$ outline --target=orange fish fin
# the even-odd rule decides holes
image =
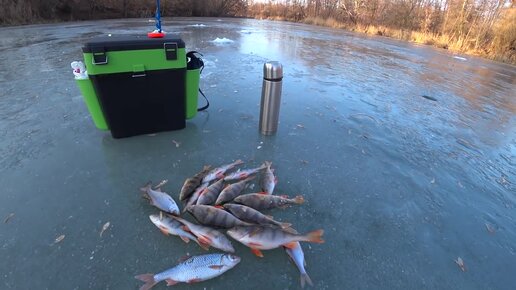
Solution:
[[[195,283],[203,281],[202,279],[196,278],[194,279],[189,280],[185,283]]]
[[[201,235],[199,236],[198,237],[199,242],[203,243],[204,244],[209,245],[211,244],[211,240],[210,238],[206,236]]]
[[[180,237],[185,243],[189,243],[190,240],[188,240],[190,239],[184,236],[180,236]]]
[[[141,286],[140,290],[148,290],[158,283],[158,282],[154,280],[154,274],[143,274],[135,276],[135,278],[141,281],[145,282],[145,284]]]
[[[249,246],[262,246],[262,245],[258,243],[251,242],[250,241]]]
[[[170,279],[166,279],[165,281],[167,282],[167,286],[171,286],[176,284],[180,282]]]
[[[210,265],[209,268],[217,270],[223,268],[223,265]]]
[[[221,205],[214,205],[213,207],[220,209],[224,209],[225,208]]]
[[[284,247],[291,249],[293,249],[297,247],[297,243],[295,242],[289,242],[291,243],[283,244]]]
[[[199,241],[198,243],[200,247],[204,250],[208,251],[210,247],[210,245],[203,243]]]
[[[257,194],[267,195],[270,194],[265,191],[261,191],[263,192],[258,192]],[[263,189],[262,188],[262,190],[263,190]]]
[[[167,228],[160,226],[159,228],[162,233],[166,235],[169,235],[170,234]]]
[[[263,257],[263,254],[259,249],[251,248],[252,253],[259,257]]]
[[[324,241],[322,238],[322,236],[324,232],[322,229],[318,229],[320,230],[316,230],[309,233],[305,236],[306,240],[305,241],[316,243],[324,243]]]

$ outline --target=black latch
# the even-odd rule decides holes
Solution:
[[[177,60],[177,51],[178,47],[177,43],[173,42],[169,43],[164,43],[164,48],[167,60]]]
[[[93,48],[91,49],[93,57],[92,63],[95,65],[100,65],[107,64],[108,62],[107,54],[106,53],[104,49],[105,48]]]

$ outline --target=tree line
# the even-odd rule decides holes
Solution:
[[[182,16],[249,17],[262,19],[285,20],[340,28],[372,34],[382,35],[431,45],[456,51],[480,55],[494,59],[516,63],[516,8],[513,0],[271,0],[267,1],[237,0],[161,0],[161,12],[164,17]],[[0,0],[0,25],[13,25],[45,22],[113,18],[153,17],[156,7],[156,0]]]
[[[67,21],[114,18],[128,18],[153,17],[156,10],[156,0],[0,0],[0,4],[3,9],[0,12],[0,25],[12,25],[36,23],[55,21]],[[246,16],[248,1],[234,0],[161,0],[160,10],[162,15],[166,17],[181,16],[193,17],[212,16]]]
[[[456,51],[479,55],[516,64],[516,8],[513,0],[278,0],[265,2],[255,3],[248,8],[248,15],[258,18],[273,19],[279,19],[328,26],[379,35],[383,35],[415,42],[427,44]]]

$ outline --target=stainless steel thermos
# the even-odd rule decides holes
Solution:
[[[283,69],[282,65],[277,61],[270,61],[265,63],[263,69],[264,73],[262,90],[260,112],[259,131],[264,135],[272,135],[277,131],[278,127],[279,115],[281,100]]]

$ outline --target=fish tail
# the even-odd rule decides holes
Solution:
[[[294,198],[294,203],[298,204],[302,204],[304,203],[304,199],[302,195],[299,195]]]
[[[144,187],[140,187],[140,191],[144,192],[142,193],[147,193],[148,190],[152,188],[152,183],[150,180]]]
[[[135,276],[135,278],[141,281],[142,281],[146,283],[140,287],[140,290],[148,290],[158,283],[159,282],[154,279],[154,274],[148,273],[150,274],[143,274]]]
[[[264,166],[267,168],[270,168],[272,166],[272,162],[268,161],[265,161],[263,165]]]
[[[324,241],[322,238],[322,236],[324,232],[322,229],[318,229],[320,230],[317,230],[310,232],[304,236],[304,241],[316,243],[324,243]]]
[[[239,165],[244,163],[245,162],[240,159],[239,159],[237,160],[232,164],[235,165]]]
[[[311,286],[313,286],[313,284],[310,278],[307,273],[301,273],[300,278],[301,287],[304,288],[306,283],[307,283]]]

